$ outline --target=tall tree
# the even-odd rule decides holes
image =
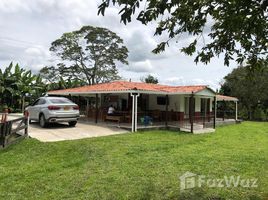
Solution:
[[[52,43],[50,50],[62,59],[62,63],[58,63],[58,67],[47,67],[41,70],[42,74],[50,78],[59,74],[65,79],[79,79],[82,81],[86,80],[87,84],[95,84],[101,82],[105,82],[117,79],[119,79],[116,63],[120,62],[124,64],[128,64],[127,60],[128,54],[128,50],[123,44],[123,40],[113,32],[105,28],[89,26],[84,26],[79,30],[63,34],[61,37]]]
[[[242,66],[235,69],[229,74],[224,78],[224,82],[221,87],[220,92],[225,95],[229,95],[238,97],[239,101],[240,101],[241,107],[247,111],[247,115],[249,119],[253,119],[254,114],[259,107],[268,115],[268,66],[264,66],[261,70],[257,70],[251,71],[246,67]]]
[[[130,22],[133,16],[137,16],[137,20],[146,25],[151,22],[157,21],[158,25],[155,31],[155,35],[168,35],[167,39],[159,44],[153,52],[158,53],[165,50],[166,47],[171,39],[179,40],[179,37],[188,34],[194,37],[191,42],[180,51],[190,55],[197,54],[194,62],[201,62],[206,63],[210,62],[211,58],[224,54],[224,64],[229,65],[230,60],[236,59],[237,63],[241,64],[246,60],[250,65],[255,67],[263,64],[268,56],[267,50],[268,46],[268,0],[236,0],[232,1],[216,0],[182,0],[178,1],[172,0],[145,0],[131,0],[127,1],[123,0],[102,0],[98,13],[104,15],[105,9],[113,4],[122,8],[119,13],[121,16],[121,21],[126,24]],[[208,41],[204,42],[204,35],[209,37]]]
[[[158,84],[158,82],[159,82],[157,78],[149,74],[147,77],[145,77],[141,78],[141,81],[147,83]]]

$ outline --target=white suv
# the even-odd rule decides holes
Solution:
[[[79,106],[68,99],[63,97],[41,97],[35,101],[32,105],[26,108],[26,109],[29,113],[30,122],[32,121],[30,120],[38,121],[41,127],[46,127],[49,123],[62,122],[68,122],[70,126],[75,126],[78,120],[80,115],[79,112]]]

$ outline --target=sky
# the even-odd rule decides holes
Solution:
[[[59,59],[50,53],[49,48],[52,42],[57,39],[64,33],[80,29],[83,25],[89,25],[103,27],[107,28],[114,32],[122,38],[129,51],[129,65],[118,65],[119,73],[126,80],[138,81],[149,74],[156,76],[161,84],[176,85],[207,85],[214,89],[219,88],[224,76],[231,72],[237,65],[232,61],[229,67],[223,65],[224,62],[222,57],[214,58],[209,64],[205,65],[201,63],[196,64],[193,57],[188,56],[180,52],[180,48],[186,45],[192,39],[190,36],[184,35],[171,43],[164,53],[156,54],[151,53],[158,43],[166,39],[165,36],[159,37],[154,37],[155,23],[151,23],[145,26],[135,19],[130,23],[126,25],[120,23],[119,8],[113,7],[107,9],[105,16],[97,16],[97,7],[102,1],[98,0],[0,0],[0,68],[5,68],[12,61],[19,64],[23,67],[31,70],[36,73],[43,67],[53,65]]]

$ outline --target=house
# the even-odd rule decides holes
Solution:
[[[185,86],[171,86],[156,84],[151,84],[138,82],[118,81],[112,82],[60,90],[50,91],[49,90],[48,95],[64,95],[75,99],[80,102],[80,110],[90,119],[94,120],[96,123],[106,121],[114,122],[114,123],[121,127],[130,128],[134,132],[141,128],[156,127],[168,128],[173,127],[192,132],[192,134],[196,130],[206,129],[215,130],[216,116],[216,93],[212,89],[205,85]],[[115,106],[116,112],[114,115],[107,115],[107,110],[110,105]]]

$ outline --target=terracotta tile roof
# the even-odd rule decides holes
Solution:
[[[237,101],[239,100],[235,97],[220,95],[216,95],[217,102],[218,101]]]
[[[204,85],[188,86],[171,86],[156,84],[151,84],[139,82],[118,81],[114,81],[114,82],[107,83],[103,83],[99,84],[67,89],[50,91],[48,92],[49,94],[74,93],[87,93],[102,92],[106,92],[127,91],[131,91],[135,90],[142,91],[146,91],[164,93],[189,93],[193,92],[195,93],[205,89],[209,87]]]

